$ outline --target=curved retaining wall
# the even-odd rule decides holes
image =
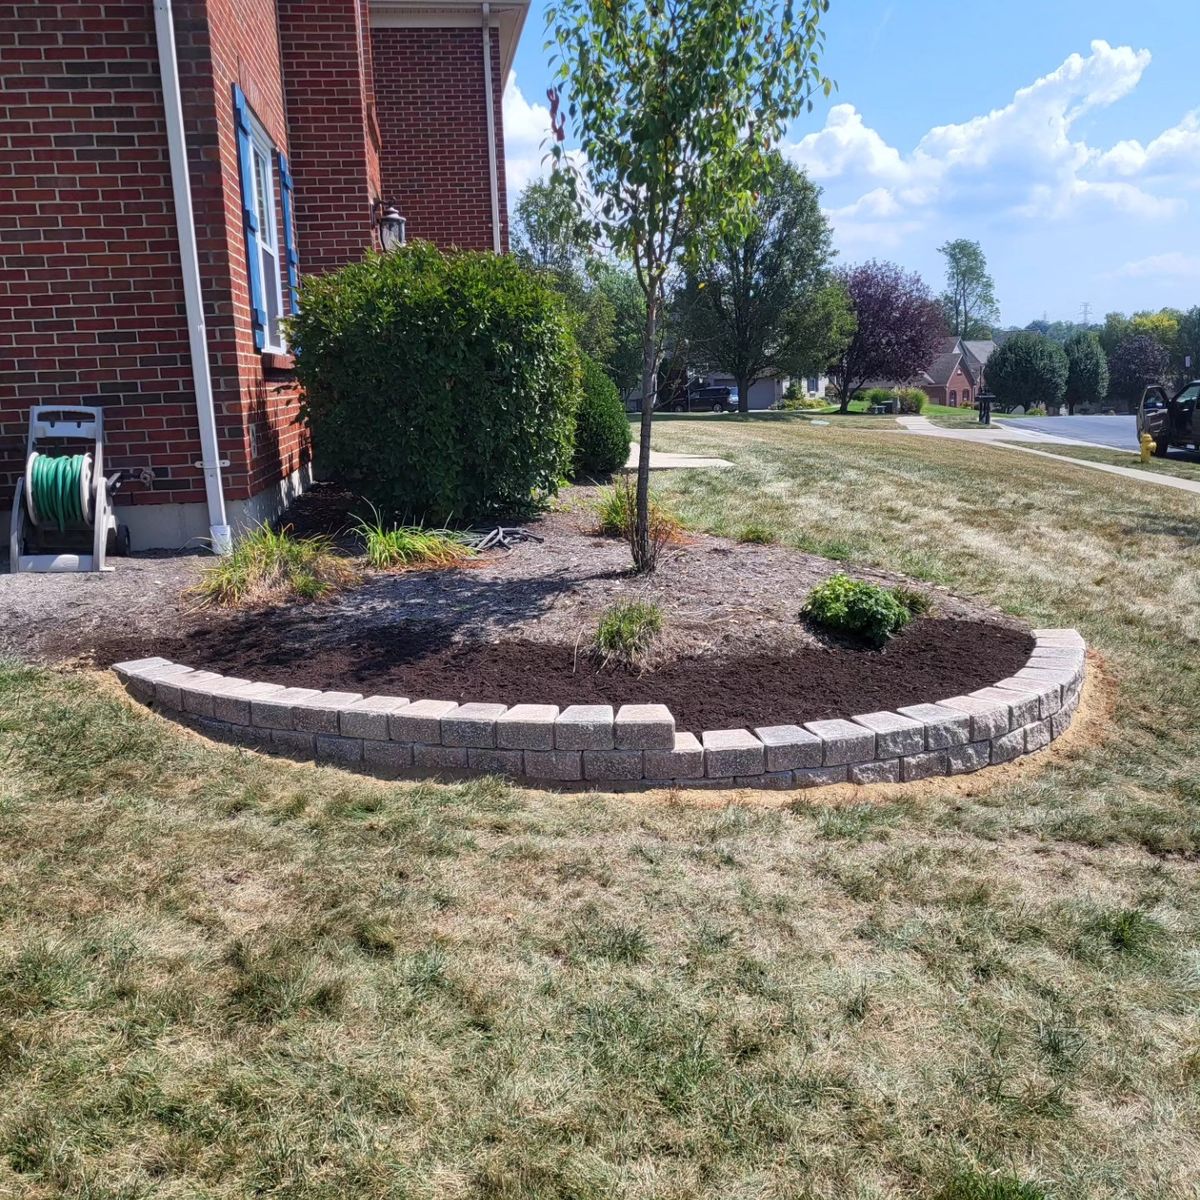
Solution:
[[[1085,642],[1075,630],[1036,630],[1036,645],[1025,668],[992,686],[941,701],[842,719],[744,729],[680,732],[666,706],[650,704],[611,706],[465,703],[323,691],[230,678],[153,657],[113,667],[134,698],[171,714],[215,738],[384,776],[503,774],[545,784],[605,787],[754,787],[799,788],[839,783],[892,783],[971,772],[1040,750],[1066,730],[1078,703],[1085,670]]]

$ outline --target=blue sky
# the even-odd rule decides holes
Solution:
[[[785,149],[821,186],[843,263],[885,257],[918,271],[938,290],[944,273],[936,247],[950,237],[980,240],[994,275],[1004,324],[1024,324],[1035,317],[1078,319],[1085,301],[1096,320],[1108,311],[1200,305],[1200,0],[1040,0],[1012,0],[1003,6],[948,0],[833,0],[827,19],[826,71],[839,85],[832,98],[793,125]],[[542,12],[534,3],[504,99],[511,204],[524,181],[538,173],[548,121]]]

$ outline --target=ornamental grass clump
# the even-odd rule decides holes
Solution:
[[[606,536],[621,537],[633,546],[636,540],[637,490],[632,478],[626,477],[617,481],[612,488],[605,492],[596,507],[598,519],[598,532]],[[661,551],[666,545],[682,540],[683,526],[679,519],[665,508],[655,497],[651,496],[648,503],[649,556],[651,564],[656,564]],[[653,570],[652,565],[642,570]]]
[[[878,647],[911,622],[912,613],[892,589],[853,578],[839,572],[815,587],[808,596],[801,611],[803,615],[828,630],[858,636]]]
[[[461,533],[447,528],[428,528],[420,524],[386,527],[375,510],[372,521],[357,517],[353,530],[363,541],[366,560],[371,567],[380,570],[392,570],[401,568],[446,567],[458,565],[476,553]]]
[[[198,599],[200,606],[255,606],[289,601],[318,599],[358,581],[358,573],[352,564],[338,554],[329,539],[317,536],[295,537],[288,526],[277,531],[265,525],[248,532],[236,542],[231,553],[204,570],[201,579],[188,593]]]
[[[650,602],[620,602],[608,608],[601,617],[595,638],[594,648],[596,656],[604,667],[616,665],[628,669],[645,667],[650,650],[661,632],[663,623],[662,610],[658,604]]]

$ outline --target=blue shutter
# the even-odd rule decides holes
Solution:
[[[287,276],[291,312],[294,316],[299,311],[298,280],[298,262],[293,225],[293,184],[286,155],[280,151],[278,157]]]
[[[259,223],[254,201],[254,186],[251,151],[251,120],[244,94],[235,83],[233,90],[236,119],[236,130],[241,182],[243,220],[246,244],[252,323],[256,348],[261,351],[265,345],[265,332],[266,316],[260,256],[257,252],[256,239],[259,229]]]

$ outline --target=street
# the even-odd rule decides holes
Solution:
[[[1136,417],[1131,414],[1117,415],[1081,415],[1061,417],[1001,419],[994,422],[1002,427],[1012,428],[1132,451],[1138,448]]]

